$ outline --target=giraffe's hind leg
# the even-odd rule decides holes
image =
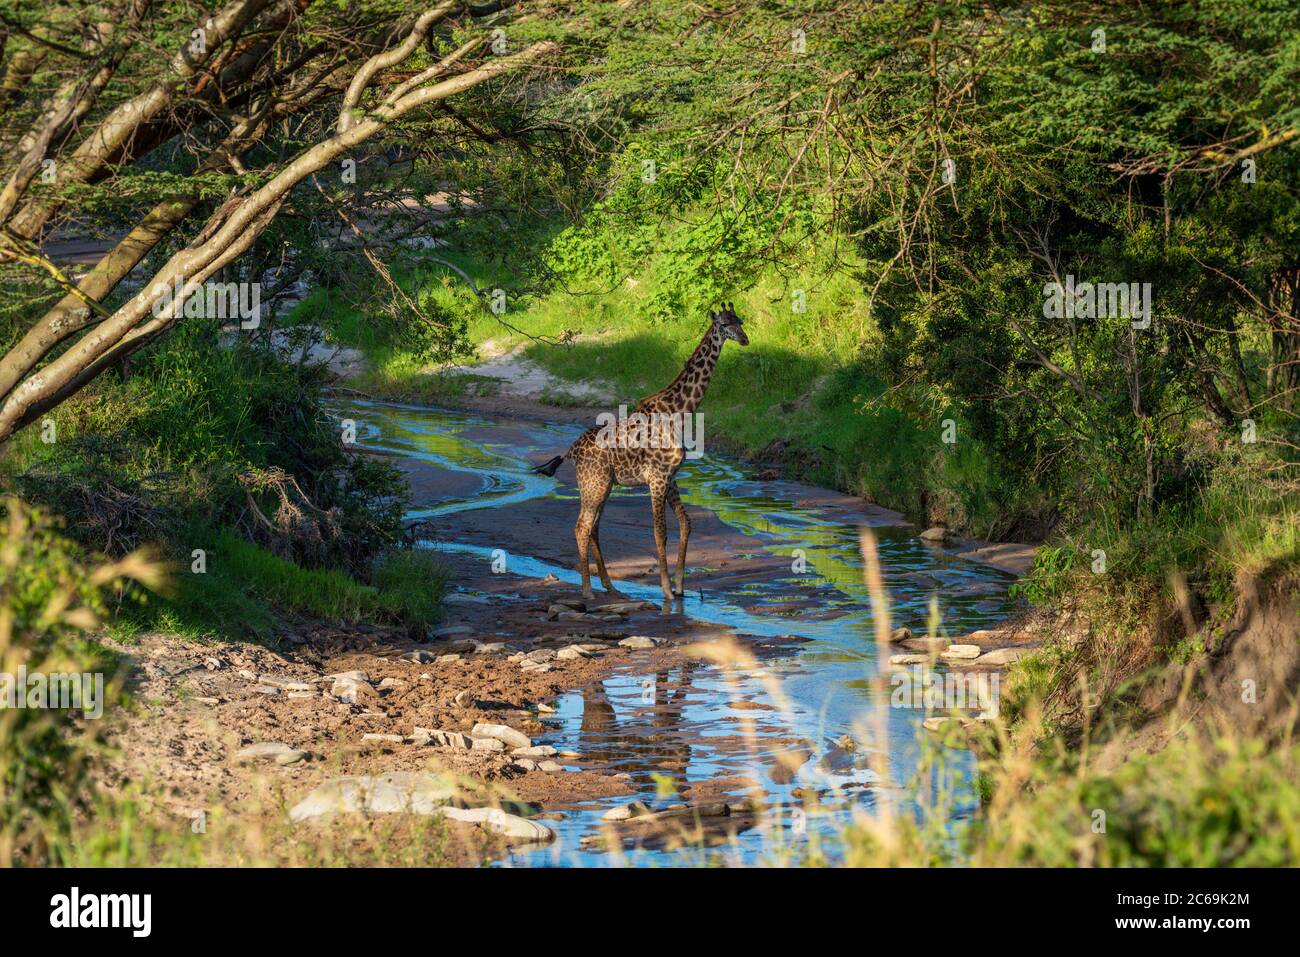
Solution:
[[[677,518],[679,529],[679,542],[676,583],[673,593],[678,596],[684,595],[684,587],[686,568],[687,549],[691,528],[689,516],[682,500],[675,480],[671,480],[667,486],[666,502],[673,510]]]
[[[603,511],[608,495],[608,491],[598,507],[595,515],[590,537],[590,546],[596,562],[597,571],[603,587],[607,593],[617,593],[608,574],[599,542],[599,526]]]

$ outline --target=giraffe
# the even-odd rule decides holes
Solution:
[[[600,581],[606,592],[615,593],[599,547],[598,530],[601,514],[613,486],[649,486],[653,525],[662,591],[666,602],[683,595],[690,521],[674,477],[686,455],[681,443],[683,418],[694,413],[703,398],[726,340],[733,340],[745,347],[749,341],[732,303],[724,303],[721,309],[710,313],[710,326],[680,374],[665,388],[641,400],[634,411],[642,417],[629,416],[616,426],[600,426],[587,430],[566,452],[535,468],[536,473],[553,476],[565,458],[574,461],[581,504],[575,528],[583,597],[592,598],[588,551],[593,552]],[[666,509],[673,509],[679,525],[679,544],[675,590],[668,575]]]

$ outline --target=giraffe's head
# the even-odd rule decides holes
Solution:
[[[718,311],[709,313],[714,328],[720,332],[724,339],[732,339],[742,346],[748,345],[749,341],[742,325],[742,321],[734,311],[734,303],[724,303]]]

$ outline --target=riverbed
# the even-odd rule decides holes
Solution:
[[[669,671],[640,673],[634,663],[599,682],[558,697],[539,742],[572,753],[580,768],[630,776],[641,799],[660,809],[676,801],[729,800],[760,790],[770,813],[711,850],[646,845],[614,847],[599,842],[602,815],[629,798],[594,799],[565,809],[552,846],[512,851],[508,864],[682,863],[685,856],[720,855],[739,864],[790,851],[837,832],[852,813],[889,800],[906,809],[916,802],[915,774],[924,708],[889,706],[883,740],[870,720],[881,692],[871,602],[863,582],[860,530],[869,527],[879,550],[893,625],[954,636],[995,623],[1008,615],[1010,574],[957,557],[956,550],[922,542],[901,516],[838,492],[793,482],[761,481],[756,468],[709,453],[685,463],[677,478],[694,523],[685,600],[668,613],[734,629],[738,648],[764,647],[740,668],[693,660]],[[411,520],[422,520],[420,544],[456,559],[459,576],[448,607],[510,600],[510,582],[555,579],[564,587],[578,583],[572,528],[578,506],[570,463],[551,478],[532,473],[532,466],[562,451],[584,428],[580,424],[356,400],[337,407],[337,415],[357,422],[357,443],[401,462],[412,483]],[[629,598],[661,601],[645,489],[616,489],[601,524],[601,543],[617,588]],[[972,812],[967,755],[953,753],[954,817]],[[677,531],[670,516],[668,553],[674,561]],[[889,783],[878,770],[888,760]],[[813,794],[819,813],[807,813]]]

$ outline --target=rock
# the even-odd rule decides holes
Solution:
[[[386,813],[412,813],[426,815],[436,813],[456,797],[456,788],[451,779],[425,773],[407,772],[392,772],[378,776],[344,777],[331,780],[319,786],[289,811],[290,820],[299,821],[341,813],[381,814]]]
[[[414,650],[400,656],[400,659],[410,661],[417,663],[430,663],[436,660],[437,656],[430,652],[423,650]]]
[[[557,660],[569,660],[586,659],[592,657],[591,654],[582,650],[576,646],[569,646],[559,650],[556,654]]]
[[[316,684],[311,681],[304,681],[298,677],[288,677],[284,675],[258,675],[256,684],[262,684],[269,688],[277,688],[283,692],[313,692],[316,688]]]
[[[605,620],[604,618],[582,612],[571,610],[564,610],[555,615],[553,620],[562,621],[596,621]]]
[[[532,673],[546,673],[554,670],[553,666],[549,664],[525,661],[521,663],[521,670]]]
[[[445,747],[461,749],[470,749],[473,743],[470,737],[460,732],[452,730],[435,730],[418,727],[413,728],[412,738],[415,743],[425,746]]]
[[[519,758],[512,762],[513,766],[525,771],[534,771],[538,767],[537,762],[527,758]]]
[[[475,736],[494,738],[513,748],[527,748],[532,746],[532,740],[523,733],[504,725],[479,722],[473,726],[472,733]]]
[[[889,656],[889,664],[892,666],[907,666],[923,664],[927,664],[931,661],[931,657],[927,654],[897,654]]]
[[[469,707],[475,704],[475,698],[472,691],[468,690],[462,690],[456,694],[453,700],[455,705],[462,707]]]
[[[261,694],[272,695],[276,695],[280,693],[280,689],[272,686],[264,685],[258,684],[260,685],[255,686],[254,691]]]
[[[613,808],[603,814],[602,819],[609,821],[622,821],[637,817],[650,815],[654,813],[643,802],[635,801],[626,805]]]
[[[548,827],[538,822],[510,814],[497,808],[485,808],[467,809],[448,807],[443,810],[444,816],[450,819],[478,825],[506,838],[511,842],[530,843],[542,843],[554,840],[554,832]]]
[[[505,643],[501,642],[497,642],[489,643],[486,642],[478,644],[474,650],[475,654],[496,654],[503,653],[506,649]]]
[[[203,659],[205,668],[208,670],[219,670],[225,667],[225,663],[220,659],[214,656],[208,656]]]
[[[973,664],[1004,666],[1012,663],[1032,653],[1035,649],[1023,647],[1009,647],[991,650],[974,659]]]
[[[561,598],[552,600],[551,607],[570,610],[583,611],[587,611],[587,605],[584,600],[575,598]]]
[[[558,753],[557,749],[548,745],[537,745],[533,746],[515,748],[511,753],[513,757],[532,758],[544,758],[556,756]]]
[[[356,670],[330,674],[323,676],[327,679],[331,679],[335,681],[341,680],[369,684],[370,680],[368,673],[364,671]]]
[[[892,631],[890,638],[890,643],[899,643],[911,639],[913,636],[911,629],[906,627],[899,627]]]
[[[662,644],[664,640],[646,636],[628,636],[617,643],[621,647],[631,649],[648,649],[656,647]]]
[[[978,658],[982,650],[977,645],[967,644],[952,644],[939,653],[941,658],[948,659],[968,660]]]
[[[345,704],[357,704],[364,695],[374,693],[370,685],[366,682],[343,678],[339,678],[332,684],[330,694]]]
[[[943,542],[947,539],[949,534],[947,529],[942,526],[934,526],[923,531],[919,537],[922,541],[933,542]]]
[[[372,733],[365,733],[360,740],[364,743],[395,743],[399,744],[406,743],[407,739],[404,736],[396,734]]]
[[[538,712],[544,714],[551,714],[556,713],[556,709],[548,704],[539,702],[536,706]]]
[[[214,706],[220,704],[220,699],[214,697],[202,696],[195,696],[192,700],[199,703],[211,706]]]
[[[551,773],[561,772],[565,770],[564,766],[555,761],[548,760],[537,763],[537,768],[541,771]]]
[[[528,661],[538,663],[543,663],[554,659],[558,653],[552,649],[539,649],[528,653],[524,658]]]
[[[439,665],[448,665],[457,662],[461,660],[461,655],[456,653],[445,654],[438,657],[436,663]]]
[[[628,601],[626,602],[615,602],[601,605],[591,609],[592,612],[599,614],[625,615],[647,610],[656,610],[660,607],[646,601]]]
[[[381,689],[391,689],[397,687],[402,683],[392,677],[385,677],[380,683],[378,687]]]
[[[505,751],[505,743],[498,739],[491,737],[470,735],[472,750],[485,751]]]
[[[281,766],[287,766],[298,762],[308,757],[308,753],[279,742],[265,742],[252,745],[237,752],[235,756],[236,762],[245,763],[263,761],[270,761]]]

